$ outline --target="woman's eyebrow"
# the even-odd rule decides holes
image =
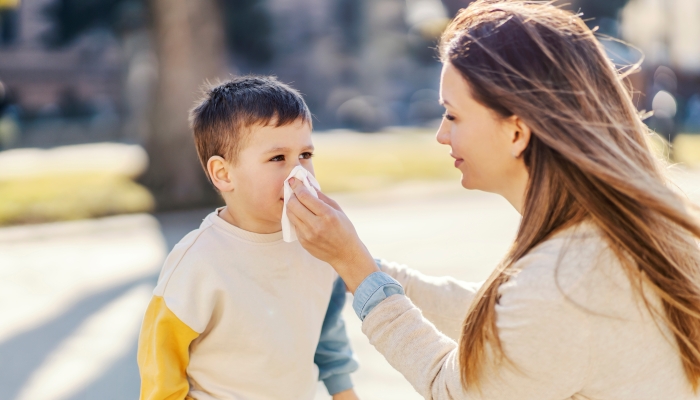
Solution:
[[[450,104],[447,100],[441,99],[439,99],[439,103],[441,106],[450,105]]]

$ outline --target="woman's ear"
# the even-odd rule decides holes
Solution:
[[[512,129],[512,146],[511,150],[514,158],[519,158],[529,145],[531,134],[530,127],[521,119],[518,116],[514,115],[510,117],[510,129]]]
[[[222,156],[211,156],[207,162],[207,171],[215,187],[221,192],[231,192],[234,188],[233,180],[228,168],[228,164]]]

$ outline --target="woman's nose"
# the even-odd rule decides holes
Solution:
[[[441,144],[446,145],[450,145],[449,132],[449,130],[445,120],[443,119],[440,125],[436,134],[436,140]]]

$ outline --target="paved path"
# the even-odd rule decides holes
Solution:
[[[46,400],[57,399],[132,399],[138,396],[139,379],[135,363],[136,339],[141,319],[164,256],[183,235],[196,227],[209,210],[197,210],[155,216],[133,215],[74,222],[0,229],[0,386],[6,399]],[[453,276],[467,280],[483,280],[505,252],[516,232],[519,216],[503,199],[493,195],[462,190],[456,182],[404,184],[381,192],[334,195],[354,222],[360,235],[374,255],[408,264],[428,274]],[[347,306],[345,316],[353,345],[362,367],[354,376],[357,390],[363,399],[400,400],[420,399],[408,384],[369,344],[361,332],[359,321]],[[700,195],[700,174],[692,173],[679,180],[683,188]],[[319,386],[317,399],[329,399],[324,389]]]

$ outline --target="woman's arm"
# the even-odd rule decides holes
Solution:
[[[498,334],[505,354],[512,363],[495,361],[487,355],[488,365],[480,389],[467,381],[465,389],[461,385],[459,351],[457,343],[441,333],[422,317],[420,310],[406,297],[398,295],[390,296],[376,306],[364,319],[362,328],[372,344],[382,353],[393,367],[402,373],[418,392],[427,399],[558,400],[569,398],[582,389],[588,372],[590,327],[587,314],[557,289],[550,276],[539,276],[535,273],[521,278],[515,277],[501,287],[499,303],[496,307]],[[527,257],[520,261],[533,262],[533,257]]]
[[[295,227],[300,244],[313,256],[330,264],[344,281],[349,291],[354,294],[358,286],[370,275],[380,270],[367,249],[359,238],[351,222],[342,211],[337,203],[319,191],[317,199],[296,178],[292,178],[288,181],[295,194],[287,203],[288,217]]]
[[[545,274],[528,280],[518,276],[501,286],[499,303],[496,307],[496,329],[505,354],[512,363],[489,360],[480,388],[469,382],[463,388],[460,382],[459,352],[456,342],[438,331],[403,293],[403,289],[387,275],[380,272],[371,256],[358,237],[348,218],[333,201],[320,192],[318,200],[296,182],[290,181],[296,195],[288,204],[288,214],[295,225],[300,242],[312,255],[331,264],[345,281],[351,292],[356,293],[353,307],[363,321],[363,331],[394,368],[401,372],[419,393],[427,399],[558,400],[569,398],[582,388],[588,373],[590,330],[586,313],[565,296],[555,282],[554,273],[557,256],[533,268],[527,265],[535,255],[529,255],[520,260],[521,274],[527,276],[533,271],[545,270]]]
[[[455,341],[459,339],[466,314],[470,305],[482,283],[463,282],[450,277],[437,277],[427,276],[417,271],[396,263],[391,263],[384,260],[377,260],[377,264],[382,272],[386,273],[396,280],[403,286],[405,293],[422,312],[424,317],[434,324],[437,329]]]

